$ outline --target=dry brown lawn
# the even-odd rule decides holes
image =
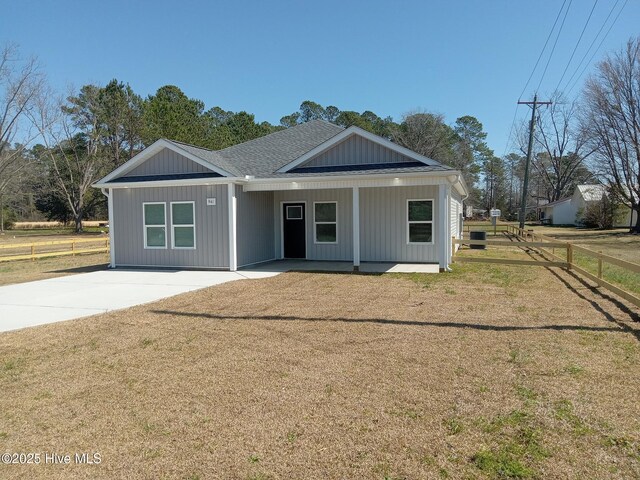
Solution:
[[[33,261],[22,261],[0,262],[0,286],[5,285],[46,279],[102,269],[107,267],[109,260],[109,254],[86,254],[74,256],[69,256],[46,258],[40,259]]]
[[[101,465],[0,465],[0,478],[265,479],[588,478],[640,478],[640,313],[597,291],[565,271],[484,265],[456,265],[452,274],[376,276],[337,274],[288,273],[269,279],[234,282],[123,311],[0,335],[0,452],[101,453]]]

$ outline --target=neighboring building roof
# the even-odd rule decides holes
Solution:
[[[567,202],[571,201],[571,197],[569,197],[567,198],[561,199],[553,202],[549,202],[543,205],[540,205],[539,209],[540,208],[544,208],[551,207]]]
[[[576,187],[579,192],[585,201],[600,201],[606,193],[606,187],[603,185],[593,184],[595,185],[579,185]]]

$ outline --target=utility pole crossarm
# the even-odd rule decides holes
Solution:
[[[523,183],[522,198],[520,207],[519,224],[519,229],[524,229],[526,213],[526,205],[528,190],[529,176],[530,164],[532,159],[536,109],[538,105],[550,105],[552,101],[542,102],[537,101],[537,94],[534,94],[534,101],[528,102],[518,101],[518,104],[524,104],[532,106],[532,114],[530,124],[530,128],[526,162]]]

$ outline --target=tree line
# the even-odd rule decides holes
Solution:
[[[526,139],[529,126],[526,122],[517,128],[514,150],[500,157],[488,147],[482,123],[475,116],[465,115],[448,124],[442,114],[425,111],[408,112],[397,121],[390,117],[381,117],[371,111],[357,112],[319,104],[311,100],[303,101],[298,110],[282,117],[279,125],[256,121],[254,114],[229,111],[217,106],[207,109],[200,99],[189,98],[178,86],[166,85],[144,98],[135,92],[128,83],[114,79],[105,85],[86,85],[64,97],[48,88],[45,77],[36,60],[21,61],[15,46],[7,46],[0,55],[0,228],[11,218],[32,218],[39,215],[74,224],[77,231],[82,230],[82,219],[106,216],[106,199],[90,185],[158,139],[166,138],[211,149],[221,149],[312,120],[321,119],[344,127],[357,126],[461,171],[470,191],[466,204],[482,211],[499,207],[506,219],[514,219],[521,203]],[[556,94],[550,107],[543,109],[536,118],[535,151],[527,207],[533,212],[537,203],[555,201],[570,195],[577,184],[602,182],[608,186],[612,197],[639,212],[640,208],[640,114],[637,106],[640,99],[640,39],[631,39],[623,49],[604,58],[587,82],[581,100],[570,102]],[[638,223],[633,229],[640,232]]]

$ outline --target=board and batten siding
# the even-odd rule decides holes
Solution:
[[[120,178],[144,175],[157,175],[174,174],[197,173],[204,173],[211,172],[211,170],[193,161],[178,153],[167,148],[165,148],[160,151],[129,172],[128,172]]]
[[[301,165],[297,168],[327,166],[350,165],[375,164],[415,162],[415,160],[369,140],[358,135],[352,135],[343,141]]]
[[[200,186],[158,187],[112,189],[114,213],[115,255],[116,266],[148,266],[210,268],[229,268],[228,200],[227,185],[204,185]],[[170,202],[176,201],[195,201],[195,213],[196,249],[171,249],[171,219]],[[167,249],[144,249],[143,204],[146,202],[166,202],[167,242]],[[207,206],[207,198],[216,198],[216,206]]]
[[[360,188],[360,213],[361,261],[382,262],[407,262],[438,263],[438,249],[440,232],[438,227],[440,223],[440,210],[438,204],[438,186],[413,186],[411,187],[394,187]],[[433,200],[433,244],[424,245],[420,244],[408,244],[407,231],[407,203],[408,199],[428,199]]]
[[[323,189],[321,190],[299,190],[279,191],[275,192],[274,200],[275,230],[275,238],[276,258],[282,258],[282,202],[306,202],[305,216],[306,226],[306,254],[308,260],[322,260],[349,261],[353,259],[352,189]],[[314,208],[313,203],[322,201],[337,201],[337,244],[315,244],[314,239]]]
[[[275,259],[274,242],[274,211],[273,206],[274,192],[243,192],[242,187],[236,186],[235,190],[237,199],[237,224],[236,228],[237,258],[239,267]]]

